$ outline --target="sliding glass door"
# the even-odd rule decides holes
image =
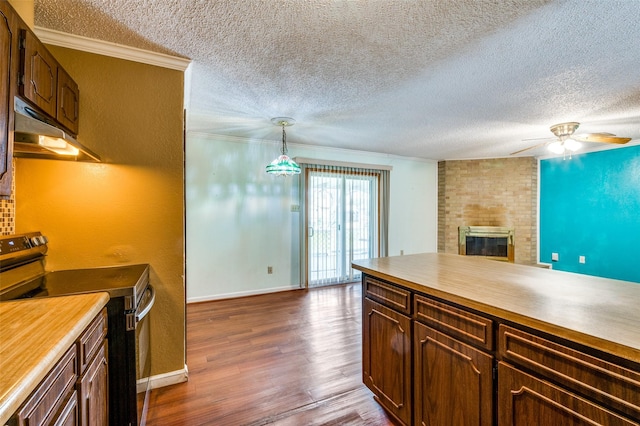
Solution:
[[[309,286],[317,286],[354,281],[360,279],[360,273],[351,268],[351,260],[376,257],[378,252],[378,176],[373,174],[348,172],[309,170],[306,189],[307,203],[307,236],[306,243],[308,280]]]

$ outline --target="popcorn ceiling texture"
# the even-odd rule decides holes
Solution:
[[[339,0],[139,0],[35,0],[35,26],[192,59],[192,78],[188,109],[188,130],[249,138],[279,140],[279,130],[268,121],[274,116],[292,116],[297,125],[288,132],[290,142],[354,149],[433,159],[454,159],[500,157],[533,144],[524,138],[552,137],[548,126],[562,121],[579,121],[584,132],[607,132],[634,138],[640,137],[640,54],[636,41],[640,40],[640,1],[552,0],[454,0],[450,1],[404,0],[343,1]],[[530,150],[522,155],[541,154]]]

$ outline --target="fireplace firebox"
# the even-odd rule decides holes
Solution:
[[[515,251],[514,240],[514,232],[513,228],[490,226],[462,226],[458,228],[459,230],[459,254],[470,256],[481,256],[496,260],[500,260],[513,263]]]

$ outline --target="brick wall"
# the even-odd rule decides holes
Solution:
[[[515,235],[515,263],[526,264],[537,264],[537,160],[530,157],[521,158],[443,161],[438,163],[438,252],[451,253],[458,253],[458,227],[467,225],[472,226],[501,226],[514,228]]]

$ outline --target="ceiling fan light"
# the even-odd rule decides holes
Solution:
[[[560,154],[564,153],[565,149],[565,148],[561,142],[557,141],[548,145],[547,149],[553,153],[556,154]]]
[[[570,151],[574,152],[578,150],[582,147],[581,143],[572,139],[567,139],[564,143],[565,148]]]

